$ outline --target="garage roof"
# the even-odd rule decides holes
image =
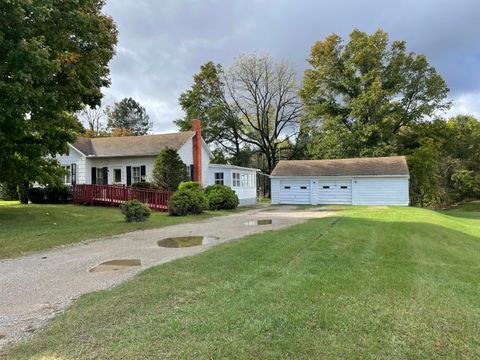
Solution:
[[[361,158],[338,159],[332,160],[281,160],[274,169],[270,176],[289,176],[293,177],[298,176],[358,176],[367,175],[378,176],[405,175],[409,175],[409,172],[406,160],[404,156],[395,156],[391,157]]]

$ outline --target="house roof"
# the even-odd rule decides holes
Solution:
[[[86,156],[103,157],[115,157],[138,156],[156,156],[163,148],[168,147],[178,150],[191,138],[196,134],[192,131],[180,132],[165,134],[138,136],[114,137],[90,138],[79,138],[71,145]]]
[[[274,169],[270,176],[363,176],[367,175],[376,176],[409,175],[409,172],[406,160],[404,156],[395,156],[391,157],[363,158],[336,159],[334,160],[281,160]]]
[[[234,165],[226,164],[218,164],[210,163],[209,166],[210,167],[228,169],[235,169],[240,170],[253,171],[257,172],[261,171],[261,170],[254,168],[243,167]]]

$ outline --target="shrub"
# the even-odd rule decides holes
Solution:
[[[69,202],[71,199],[72,194],[71,191],[71,187],[65,186],[49,186],[45,188],[45,194],[47,203],[52,204],[59,204]]]
[[[146,182],[136,182],[132,183],[130,187],[133,188],[151,189],[154,188],[153,184],[145,181]]]
[[[27,192],[28,199],[33,203],[36,204],[42,204],[46,202],[46,199],[45,188],[34,187],[28,189]]]
[[[160,189],[173,191],[177,190],[180,183],[188,180],[188,175],[186,166],[181,159],[177,151],[174,149],[167,147],[160,152],[155,161],[152,176],[154,184]]]
[[[134,199],[127,202],[127,203],[120,205],[120,209],[127,223],[132,222],[144,222],[149,218],[151,214],[151,210],[144,204],[139,201]]]
[[[194,215],[202,213],[208,206],[207,200],[203,192],[197,190],[187,189],[182,189],[175,192],[171,198],[168,204],[169,211],[170,215],[180,216],[185,215]]]
[[[210,210],[231,209],[236,208],[239,204],[239,200],[234,190],[224,185],[210,185],[205,190],[205,195],[206,195]]]
[[[189,190],[198,191],[202,191],[200,184],[196,182],[191,182],[190,180],[189,182],[185,182],[181,183],[178,187],[179,190]]]

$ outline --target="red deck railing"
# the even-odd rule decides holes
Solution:
[[[99,185],[82,184],[73,186],[72,193],[72,200],[74,204],[88,204],[92,205],[97,204],[117,206],[130,200],[135,199],[145,204],[150,208],[155,210],[164,211],[168,211],[168,202],[173,193],[174,192],[152,189],[131,188],[121,185]]]

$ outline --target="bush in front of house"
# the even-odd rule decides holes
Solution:
[[[155,187],[152,183],[145,181],[141,182],[135,182],[130,185],[131,188],[151,189],[154,189]]]
[[[72,196],[72,192],[71,187],[67,186],[47,186],[45,189],[46,202],[50,204],[62,204],[71,201]]]
[[[179,190],[187,190],[198,191],[202,191],[201,185],[198,182],[188,181],[180,184],[178,187]]]
[[[32,204],[42,204],[46,202],[45,188],[42,188],[38,187],[28,188],[27,193],[28,198]]]
[[[160,189],[172,191],[176,191],[180,183],[188,180],[188,175],[186,166],[181,159],[181,158],[176,150],[172,148],[166,147],[160,152],[155,161],[152,173],[153,184]]]
[[[202,191],[189,189],[181,189],[176,191],[170,199],[168,203],[169,214],[174,216],[195,215],[200,214],[208,208],[208,203],[206,197]]]
[[[209,185],[205,190],[205,195],[206,195],[210,210],[235,209],[239,204],[239,200],[234,190],[224,185]]]
[[[149,218],[151,214],[151,210],[144,204],[139,201],[134,199],[135,200],[131,200],[124,204],[121,204],[120,207],[121,212],[124,216],[126,223],[135,222],[144,222]]]

